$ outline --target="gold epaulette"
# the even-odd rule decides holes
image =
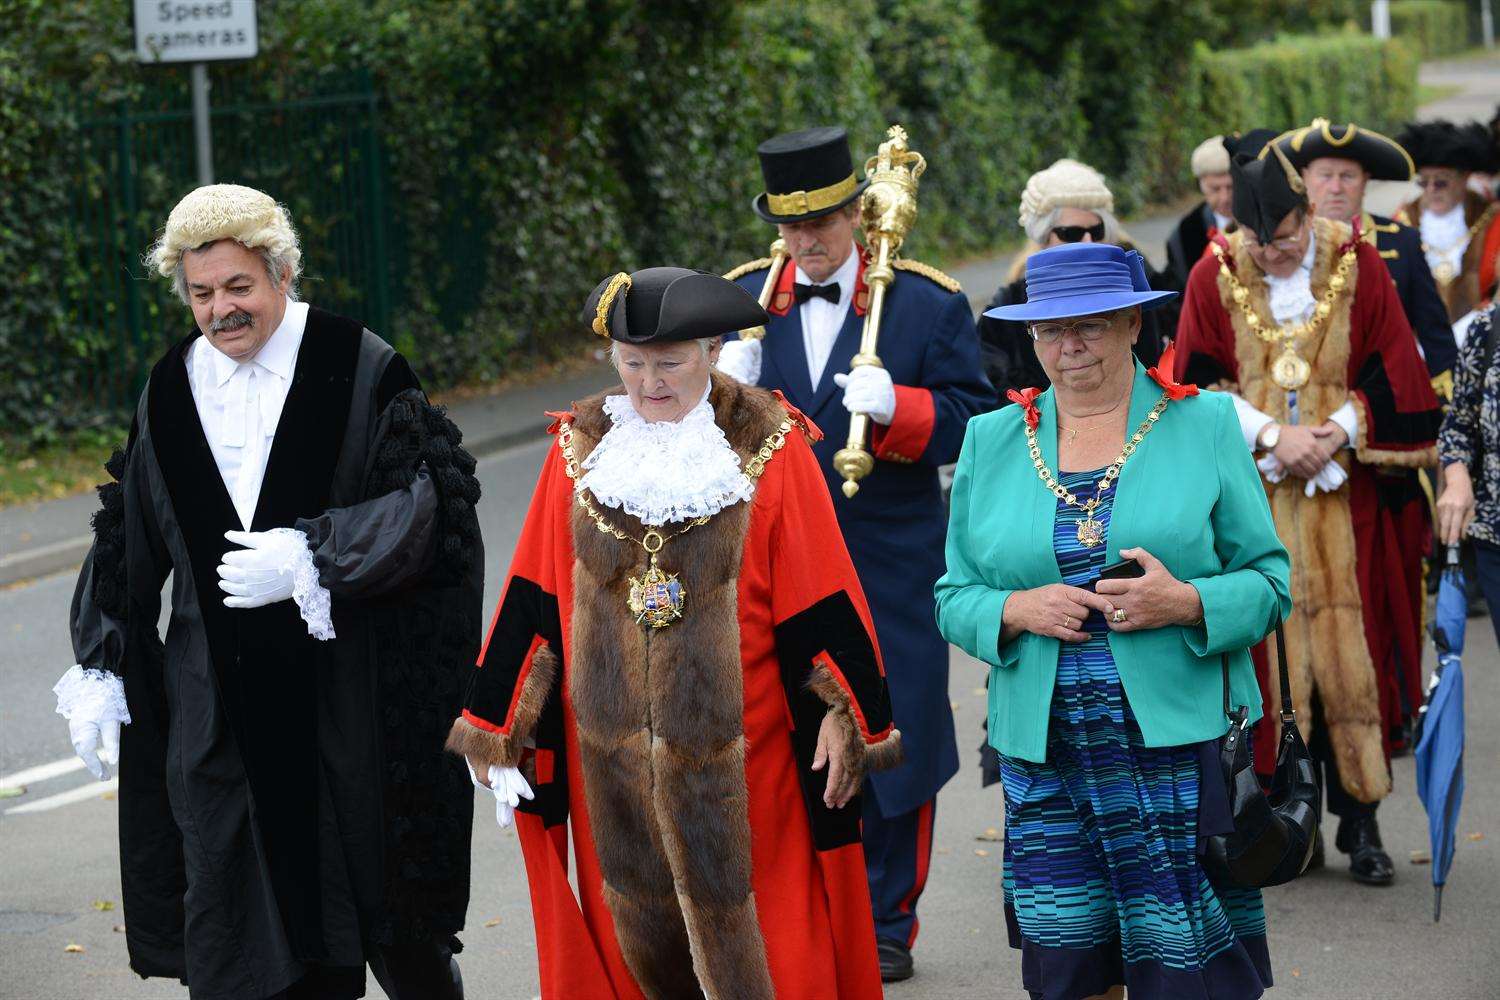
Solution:
[[[892,263],[896,269],[909,271],[923,276],[927,278],[950,292],[957,293],[962,291],[961,286],[958,280],[936,268],[918,261],[905,259],[897,259]]]
[[[771,257],[764,257],[741,264],[723,275],[726,280],[733,281],[751,272],[769,268],[771,261]]]

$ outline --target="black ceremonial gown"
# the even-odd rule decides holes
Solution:
[[[198,333],[172,347],[155,367],[136,412],[128,448],[111,466],[119,482],[102,487],[95,542],[75,592],[71,626],[78,663],[122,675],[132,722],[122,729],[119,810],[123,896],[131,967],[141,975],[184,978],[193,997],[262,998],[324,968],[360,970],[375,947],[447,939],[462,927],[468,899],[472,796],[463,762],[441,751],[479,645],[483,558],[475,512],[474,460],[459,447],[459,432],[425,397],[404,358],[360,324],[314,308],[310,313],[250,530],[295,526],[307,532],[322,584],[330,590],[336,640],[311,639],[294,601],[248,610],[225,609],[215,570],[229,546],[223,532],[241,527],[199,421],[184,359]],[[157,633],[162,585],[170,572],[172,613],[164,646]]]

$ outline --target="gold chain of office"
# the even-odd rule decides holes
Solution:
[[[658,554],[666,543],[709,521],[712,514],[695,518],[676,531],[666,535],[651,527],[640,539],[610,523],[596,507],[585,489],[575,489],[578,503],[600,532],[641,546],[649,556],[648,568],[642,576],[630,578],[627,603],[637,623],[655,629],[666,627],[684,616],[687,595],[676,574],[665,573],[658,565]],[[753,484],[763,474],[768,462],[783,447],[792,427],[791,420],[784,420],[773,433],[766,438],[758,452],[745,464],[744,475]],[[565,471],[570,481],[577,482],[579,466],[573,444],[574,435],[571,423],[564,421],[559,426],[558,443],[565,461]]]
[[[1030,457],[1042,483],[1051,493],[1068,505],[1083,511],[1084,519],[1078,522],[1076,533],[1079,543],[1090,548],[1103,544],[1105,534],[1104,524],[1092,515],[1103,500],[1103,496],[1111,487],[1126,463],[1159,420],[1170,399],[1170,394],[1164,393],[1132,435],[1113,464],[1107,468],[1096,488],[1095,495],[1088,501],[1082,502],[1058,481],[1048,468],[1042,456],[1035,429],[1028,422],[1026,432]]]
[[[1329,277],[1327,291],[1316,304],[1312,316],[1296,324],[1278,325],[1264,320],[1250,299],[1250,292],[1239,280],[1231,266],[1224,248],[1214,243],[1213,250],[1219,262],[1220,274],[1228,282],[1232,299],[1241,312],[1249,329],[1264,342],[1282,345],[1282,352],[1271,365],[1271,377],[1283,390],[1294,391],[1306,384],[1312,373],[1311,365],[1297,353],[1296,344],[1299,339],[1309,338],[1330,319],[1337,298],[1350,287],[1349,279],[1357,256],[1357,244],[1350,245],[1341,255],[1333,274]]]

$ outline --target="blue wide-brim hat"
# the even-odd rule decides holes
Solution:
[[[1176,296],[1177,292],[1153,290],[1147,281],[1143,259],[1139,252],[1104,243],[1069,243],[1038,251],[1027,260],[1025,275],[1027,301],[988,310],[983,316],[1004,320],[1035,321],[1087,316],[1134,306],[1153,308]]]

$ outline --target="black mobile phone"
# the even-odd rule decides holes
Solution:
[[[1096,580],[1114,579],[1129,579],[1142,577],[1145,573],[1144,567],[1138,562],[1132,559],[1126,559],[1104,567],[1100,572]]]

